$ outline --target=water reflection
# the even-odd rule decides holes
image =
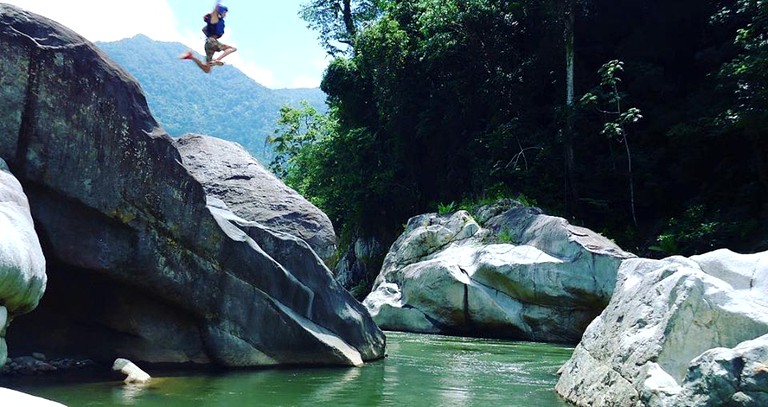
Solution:
[[[113,388],[112,395],[113,395],[112,399],[116,405],[135,405],[143,394],[146,393],[149,384],[141,384],[132,383],[128,384],[125,384],[118,388],[118,387]]]
[[[538,407],[567,406],[552,390],[557,379],[556,372],[572,353],[572,348],[540,344],[407,334],[388,332],[387,337],[389,358],[357,368],[280,369],[240,371],[223,373],[149,372],[155,377],[149,386],[139,387],[116,382],[104,382],[43,386],[38,383],[6,386],[58,401],[71,406],[110,406],[169,407],[184,406],[207,407],[242,406],[312,406],[323,405],[346,406],[391,406],[414,405],[443,406],[485,406],[492,405]]]
[[[542,344],[435,336],[417,336],[388,333],[389,352],[395,365],[385,376],[387,398],[385,405],[408,404],[438,406],[482,406],[493,405],[516,406],[567,406],[553,391],[557,370],[572,353],[572,348]]]

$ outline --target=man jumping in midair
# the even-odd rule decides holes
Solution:
[[[205,44],[206,62],[204,63],[199,59],[190,50],[180,56],[180,59],[188,59],[193,60],[205,73],[210,73],[212,66],[218,66],[223,65],[222,59],[238,49],[220,42],[219,38],[224,35],[225,23],[224,19],[229,9],[218,2],[212,12],[206,15],[204,19],[206,26],[202,29],[207,38]],[[214,54],[223,50],[223,53],[214,59]]]

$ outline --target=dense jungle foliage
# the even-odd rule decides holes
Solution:
[[[327,213],[344,236],[375,236],[390,244],[411,215],[457,208],[499,197],[516,197],[610,237],[625,249],[647,257],[699,253],[722,247],[742,252],[768,249],[766,230],[768,171],[768,0],[596,0],[592,1],[416,0],[314,0],[304,5],[301,14],[334,59],[327,69],[321,87],[328,96],[330,110],[326,116],[308,107],[283,109],[280,127],[271,140],[278,157],[271,167]]]

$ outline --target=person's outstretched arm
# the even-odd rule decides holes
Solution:
[[[211,14],[210,24],[214,24],[218,23],[219,19],[219,11],[220,1],[217,1],[215,6]]]

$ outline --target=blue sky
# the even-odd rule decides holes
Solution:
[[[298,15],[299,7],[310,0],[283,0],[269,1],[247,0],[222,1],[230,10],[226,19],[228,29],[221,41],[239,48],[237,52],[227,57],[225,61],[235,66],[264,86],[272,88],[318,87],[328,60],[317,39],[317,33],[306,28],[306,24]],[[91,41],[114,41],[141,33],[155,40],[181,42],[198,53],[203,54],[202,16],[213,9],[216,0],[0,0],[55,20],[79,33]]]

